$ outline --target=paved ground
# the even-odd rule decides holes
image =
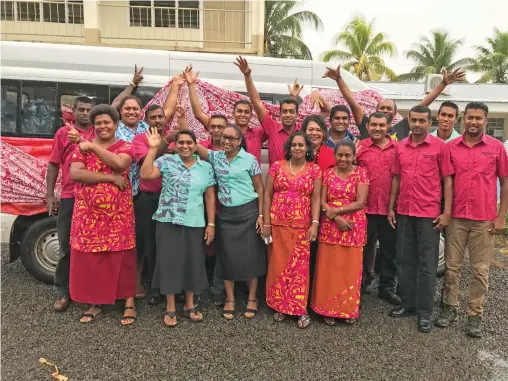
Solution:
[[[328,327],[316,318],[307,330],[297,330],[294,320],[276,324],[267,311],[252,322],[240,317],[230,322],[221,318],[220,312],[205,298],[204,308],[205,322],[197,326],[180,317],[181,324],[174,330],[162,326],[162,307],[149,307],[143,303],[138,306],[139,320],[133,328],[120,327],[121,307],[111,307],[91,325],[81,325],[78,320],[82,307],[74,304],[65,314],[54,314],[51,309],[53,298],[51,288],[36,281],[27,274],[21,263],[7,264],[7,253],[4,246],[2,253],[2,343],[1,375],[4,380],[50,380],[50,368],[39,364],[37,359],[44,357],[56,363],[69,380],[151,380],[371,380],[508,380],[508,292],[508,254],[506,249],[499,246],[492,272],[491,287],[485,320],[486,334],[482,340],[469,339],[463,334],[464,318],[447,331],[436,329],[428,335],[417,333],[415,319],[394,320],[386,316],[390,308],[372,295],[366,298],[361,321],[358,325]],[[469,272],[465,273],[464,281],[469,281]],[[466,295],[461,292],[462,302]]]

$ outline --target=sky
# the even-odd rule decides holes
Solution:
[[[420,36],[425,35],[430,36],[430,32],[434,30],[447,30],[452,39],[464,39],[463,46],[456,55],[456,59],[467,57],[475,57],[473,45],[484,45],[487,37],[493,36],[493,28],[496,27],[502,31],[508,31],[508,0],[426,0],[417,2],[413,0],[363,0],[359,1],[327,0],[304,0],[301,8],[315,12],[321,19],[324,25],[324,29],[318,33],[308,28],[304,30],[303,40],[311,50],[314,60],[318,60],[320,55],[323,51],[335,48],[332,44],[333,37],[342,30],[354,15],[362,15],[368,20],[375,18],[375,32],[382,32],[386,34],[386,40],[394,43],[397,49],[397,55],[393,58],[384,57],[387,65],[398,74],[409,72],[413,66],[412,61],[407,60],[404,53],[411,48],[412,44],[419,41]],[[467,80],[472,81],[478,78],[478,74],[468,73]]]

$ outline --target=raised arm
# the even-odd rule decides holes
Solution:
[[[180,87],[185,81],[182,75],[179,75],[174,77],[168,97],[165,102],[163,107],[165,116],[165,124],[172,118],[175,112],[175,109],[177,105],[178,92]]]
[[[103,148],[92,142],[87,141],[80,143],[79,148],[82,153],[85,153],[90,151],[95,153],[105,164],[109,166],[115,171],[122,171],[129,167],[132,163],[133,159],[129,155],[124,153],[116,154],[109,151]]]
[[[252,71],[249,66],[247,61],[243,57],[239,56],[234,64],[237,66],[244,75],[244,77],[248,94],[249,97],[260,122],[264,120],[267,115],[267,112],[262,102],[258,92],[255,86],[251,75]]]
[[[442,69],[443,78],[441,82],[429,93],[425,97],[417,106],[423,106],[427,107],[431,105],[437,98],[445,88],[447,86],[455,82],[463,82],[465,79],[465,70],[457,69],[449,74],[445,68]]]
[[[140,178],[144,180],[153,180],[159,178],[161,175],[160,170],[154,165],[154,161],[156,157],[158,148],[160,147],[161,141],[162,139],[158,132],[156,128],[151,128],[151,131],[148,131],[145,133],[148,141],[149,146],[149,150],[147,154],[144,159],[140,169]]]
[[[315,90],[311,95],[311,102],[313,106],[314,107],[318,106],[320,109],[320,113],[323,117],[327,118],[326,117],[330,112],[331,111],[331,107],[324,97],[320,94],[318,90]]]
[[[133,78],[129,85],[114,99],[111,105],[113,108],[118,109],[121,101],[123,98],[134,93],[142,81],[143,77],[142,73],[144,68],[142,66],[138,71],[137,65],[135,65]]]
[[[288,84],[288,92],[291,98],[292,98],[297,102],[299,107],[303,102],[303,100],[300,96],[300,93],[304,86],[298,84],[298,78],[296,78],[292,86]]]
[[[192,65],[189,65],[185,70],[184,74],[186,81],[188,85],[190,102],[191,104],[193,113],[195,117],[205,128],[208,127],[210,119],[208,115],[203,112],[198,96],[196,86],[196,82],[199,76],[199,72],[192,72]]]
[[[360,125],[365,115],[363,110],[359,103],[355,100],[351,91],[341,76],[340,71],[342,65],[338,65],[337,69],[334,69],[327,67],[327,70],[323,76],[323,78],[329,78],[334,80],[337,84],[344,98],[350,107],[354,117],[356,125]]]

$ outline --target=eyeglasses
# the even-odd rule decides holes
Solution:
[[[240,140],[240,138],[226,135],[221,135],[221,141],[226,141],[233,142],[239,140]]]

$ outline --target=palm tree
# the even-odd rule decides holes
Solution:
[[[440,74],[442,69],[445,68],[450,72],[459,68],[471,64],[470,59],[461,59],[454,62],[454,57],[458,50],[463,44],[463,40],[450,40],[447,32],[434,31],[430,40],[427,36],[422,36],[419,43],[413,45],[414,49],[410,50],[405,53],[407,59],[414,61],[417,65],[408,73],[399,75],[398,79],[401,81],[419,81],[424,79],[427,74]]]
[[[302,32],[303,26],[307,25],[319,31],[323,26],[321,19],[315,13],[308,11],[296,11],[296,8],[302,3],[298,1],[284,1],[265,1],[265,28],[264,36],[265,54],[272,57],[291,58],[306,59],[311,60],[312,56],[310,50],[302,40]]]
[[[480,46],[475,46],[474,48],[478,54],[477,58],[472,60],[471,65],[467,66],[467,69],[484,74],[475,82],[480,83],[490,82],[497,83],[508,83],[508,32],[502,32],[498,29],[494,27],[494,38],[487,38],[488,47]]]
[[[341,67],[352,73],[360,79],[366,81],[375,81],[387,78],[394,81],[397,77],[391,69],[387,67],[384,61],[381,57],[385,54],[392,58],[396,53],[396,49],[393,43],[385,41],[385,34],[381,32],[375,35],[374,28],[375,19],[368,23],[363,17],[355,16],[351,22],[346,26],[345,30],[334,37],[334,45],[338,45],[341,43],[349,50],[331,50],[323,52],[320,57],[322,61],[327,62],[336,59],[345,63]]]

